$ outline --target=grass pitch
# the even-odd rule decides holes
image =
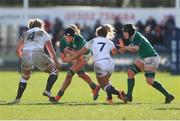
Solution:
[[[2,72],[1,70],[0,75],[0,120],[18,120],[22,119],[35,120],[62,120],[66,119],[71,120],[77,119],[82,120],[114,120],[112,119],[121,120],[141,119],[156,120],[172,120],[180,120],[180,76],[172,76],[167,73],[157,73],[156,79],[170,92],[175,96],[175,100],[170,104],[164,104],[164,96],[154,89],[147,84],[146,85],[145,79],[142,73],[136,76],[136,82],[133,94],[133,103],[124,104],[115,96],[113,97],[114,105],[106,105],[106,95],[102,89],[100,92],[99,97],[97,101],[93,101],[92,98],[91,90],[87,84],[76,75],[75,76],[69,88],[68,88],[60,102],[61,103],[55,104],[49,103],[47,98],[42,96],[42,93],[45,87],[48,74],[41,72],[34,72],[31,78],[28,83],[27,87],[19,105],[8,105],[7,103],[15,98],[19,81],[20,75],[18,72],[8,72],[10,71]],[[112,84],[118,89],[122,89],[126,91],[127,88],[126,73],[122,72],[117,72],[112,74],[111,80]],[[66,72],[60,72],[59,77],[52,90],[53,95],[56,95],[66,75]],[[91,73],[89,73],[93,80],[93,81],[97,83],[95,75],[92,71]]]

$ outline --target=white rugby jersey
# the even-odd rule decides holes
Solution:
[[[112,59],[111,55],[110,54],[111,50],[115,48],[115,47],[114,43],[110,40],[106,38],[102,37],[97,37],[93,39],[85,44],[85,48],[90,49],[92,52],[94,61],[97,62],[95,61],[106,59]]]
[[[39,50],[44,49],[45,42],[51,39],[50,38],[50,37],[47,32],[44,31],[44,30],[37,27],[33,28],[28,30],[29,31],[24,32],[22,36],[21,37],[24,41],[24,46],[23,50]]]

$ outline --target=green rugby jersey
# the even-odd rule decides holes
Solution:
[[[139,46],[138,55],[140,58],[152,57],[153,56],[158,56],[158,54],[147,39],[148,38],[146,38],[140,33],[136,31],[132,39],[129,40],[130,44],[128,45],[135,45]]]
[[[66,47],[70,47],[68,48],[75,50],[79,50],[85,45],[86,41],[81,35],[77,34],[74,36],[74,37],[72,42],[68,43],[65,38],[66,37],[62,37],[62,39],[60,41],[60,52],[63,53],[63,52]],[[86,54],[87,54],[90,52],[88,51]]]

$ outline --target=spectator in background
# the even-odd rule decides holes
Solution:
[[[58,18],[55,18],[55,23],[53,27],[53,36],[52,43],[55,50],[56,52],[56,42],[60,40],[58,39],[61,38],[60,32],[61,33],[60,31],[63,30],[63,25],[62,21]]]
[[[166,21],[165,22],[164,27],[165,31],[165,35],[169,35],[175,27],[175,22],[174,17],[170,15],[171,16],[168,16]]]
[[[151,26],[146,26],[145,28],[144,35],[149,41],[150,42],[153,47],[154,45],[155,34],[152,33]]]
[[[115,40],[120,39],[118,38],[122,37],[122,24],[119,17],[115,17],[114,22],[115,20],[113,27],[114,25],[115,30],[117,34],[115,36]]]
[[[170,27],[168,28],[174,29],[175,27],[175,23],[174,16],[170,15],[168,17],[168,21],[167,19],[166,25]]]
[[[143,21],[138,20],[136,24],[137,29],[140,33],[144,34],[144,31],[145,27],[142,22]]]
[[[155,30],[156,35],[155,36],[153,44],[154,42],[154,48],[159,52],[165,52],[166,51],[165,46],[165,41],[164,36],[162,32],[161,27],[158,25]]]
[[[151,16],[150,16],[146,22],[146,26],[150,26],[151,28],[151,30],[155,30],[155,29],[157,25],[157,23],[155,19]]]
[[[2,37],[0,35],[0,55],[2,51],[3,50],[2,47]]]
[[[173,31],[176,27],[175,26],[175,21],[173,16],[171,14],[170,16],[166,16],[168,17],[164,20],[163,21],[162,23],[161,21],[161,28],[163,29],[162,32],[163,30],[163,35],[165,40],[166,46],[167,47],[166,50],[169,54],[171,50],[170,51],[171,45],[172,35]]]
[[[83,38],[84,36],[85,40],[89,41],[92,37],[92,31],[90,27],[85,24],[84,25],[83,29],[82,27],[82,33],[81,31]]]
[[[101,22],[98,18],[98,21],[97,19],[93,29],[93,33],[95,33],[97,27],[98,28],[100,25],[101,27]],[[94,34],[93,36],[95,36]]]
[[[28,27],[24,26],[20,26],[19,29],[19,37],[26,31],[28,30]]]
[[[53,32],[51,30],[52,26],[49,20],[47,19],[45,19],[44,22],[44,27],[45,31],[49,34]]]

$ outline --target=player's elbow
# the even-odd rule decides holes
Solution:
[[[17,46],[16,51],[16,55],[19,56],[21,49],[20,50]]]

